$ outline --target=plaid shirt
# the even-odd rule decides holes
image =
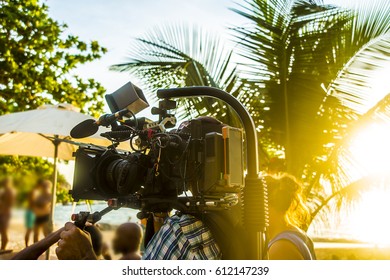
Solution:
[[[190,215],[183,215],[179,216],[175,215],[167,219],[161,228],[153,237],[149,243],[143,256],[143,259],[148,260],[214,260],[221,259],[221,253],[219,248],[212,236],[211,232],[203,223],[203,222]]]

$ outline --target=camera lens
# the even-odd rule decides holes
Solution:
[[[132,194],[136,192],[140,189],[143,176],[143,172],[144,168],[140,164],[138,156],[135,154],[131,154],[124,158],[113,158],[107,163],[105,170],[105,178],[108,185],[112,191],[117,192],[120,196]]]
[[[126,161],[122,159],[117,159],[110,162],[107,167],[106,174],[106,179],[110,186],[115,186],[114,189],[116,189],[116,186],[119,179],[119,184],[121,180],[117,177],[120,173],[122,176],[123,172],[119,172],[119,168],[118,167],[120,164],[122,167]],[[123,167],[121,168],[123,171]]]

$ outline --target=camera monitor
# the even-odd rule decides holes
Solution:
[[[150,107],[141,89],[136,86],[130,82],[129,82],[114,92],[105,96],[108,105],[112,113],[113,113],[126,108],[134,114],[136,114],[148,107]]]

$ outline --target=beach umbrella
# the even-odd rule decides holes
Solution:
[[[69,135],[72,128],[79,123],[92,117],[79,112],[79,109],[69,104],[59,104],[57,105],[45,105],[37,109],[9,114],[0,116],[0,154],[7,155],[20,155],[27,156],[48,157],[54,159],[53,190],[52,188],[53,200],[51,214],[51,223],[53,223],[57,183],[57,165],[58,159],[73,160],[73,153],[78,147]],[[109,129],[104,127],[99,127],[98,132],[90,137],[79,139],[76,141],[102,146],[107,146],[112,143],[99,135]],[[118,147],[124,149],[128,149],[125,143]]]

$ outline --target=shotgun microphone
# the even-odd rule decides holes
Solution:
[[[97,132],[99,128],[97,127],[102,126],[107,126],[111,125],[117,120],[129,113],[129,109],[124,109],[112,114],[105,114],[99,117],[97,121],[90,119],[85,120],[77,125],[71,130],[70,135],[73,138],[77,138],[75,139],[89,137]]]

